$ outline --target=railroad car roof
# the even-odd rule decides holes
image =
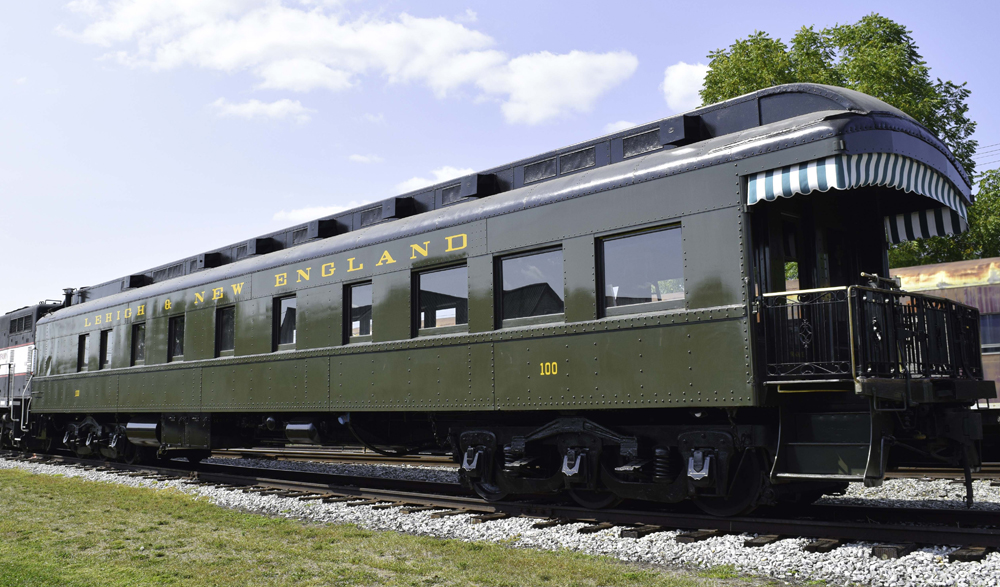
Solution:
[[[840,138],[839,147],[830,147],[830,153],[895,152],[914,158],[940,172],[966,201],[972,203],[969,178],[945,145],[911,117],[878,99],[849,89],[813,84],[790,84],[766,89],[696,110],[553,151],[281,231],[225,247],[172,264],[77,291],[73,306],[57,312],[47,319],[57,319],[228,278],[478,220],[705,167],[743,161],[799,146]]]

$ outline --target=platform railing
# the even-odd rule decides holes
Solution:
[[[899,291],[856,286],[764,294],[762,304],[762,327],[767,381],[809,380],[849,380],[855,377],[904,378],[948,378],[975,379],[983,377],[979,340],[979,315],[976,309],[946,299]]]

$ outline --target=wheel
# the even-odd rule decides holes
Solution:
[[[711,497],[700,497],[695,499],[696,506],[704,512],[713,516],[724,517],[738,516],[748,513],[754,509],[762,492],[765,482],[762,465],[759,457],[755,452],[746,451],[740,459],[731,464],[729,481],[730,487],[729,496],[725,498]]]
[[[472,486],[475,492],[483,499],[491,502],[500,501],[506,498],[509,494],[508,492],[501,489],[498,485],[483,481],[473,481]]]
[[[612,492],[596,490],[570,489],[568,492],[571,498],[580,506],[589,509],[603,509],[613,507],[619,504],[624,500]]]

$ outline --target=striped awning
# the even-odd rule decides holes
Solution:
[[[882,186],[917,194],[937,201],[944,205],[909,213],[885,217],[885,226],[890,242],[897,243],[918,238],[956,234],[967,230],[967,209],[962,197],[945,177],[930,167],[910,158],[893,154],[874,153],[854,155],[838,155],[790,166],[758,173],[750,177],[748,183],[748,204],[752,205],[762,201],[772,201],[778,198],[814,192],[825,192],[831,189],[846,190],[868,186]]]

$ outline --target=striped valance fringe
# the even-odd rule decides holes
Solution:
[[[931,198],[945,205],[964,221],[967,217],[966,206],[961,196],[952,186],[944,176],[928,166],[904,156],[882,153],[853,155],[836,155],[804,163],[758,173],[748,179],[748,204],[753,205],[760,201],[772,201],[780,197],[790,197],[797,194],[806,194],[816,191],[825,192],[831,189],[845,190],[867,186],[885,186]]]
[[[887,235],[890,243],[897,244],[916,239],[957,234],[963,232],[967,229],[967,222],[954,211],[946,207],[936,207],[934,208],[885,217],[884,221]]]

